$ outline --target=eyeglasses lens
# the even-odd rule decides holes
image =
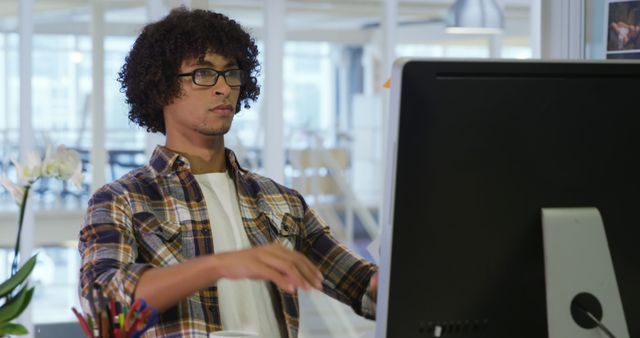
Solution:
[[[198,69],[194,75],[194,82],[199,85],[207,86],[211,86],[215,85],[220,75],[224,76],[226,83],[230,86],[241,86],[244,81],[244,74],[242,70],[230,70],[225,72],[219,73],[214,70],[210,69]]]

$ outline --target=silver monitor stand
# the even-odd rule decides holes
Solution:
[[[545,265],[547,311],[549,338],[628,338],[629,336],[617,283],[601,216],[597,208],[544,208],[542,213]]]

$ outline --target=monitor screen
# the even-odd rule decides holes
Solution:
[[[601,214],[630,337],[640,337],[640,99],[640,64],[620,62],[465,61],[400,59],[395,63],[391,83],[388,165],[383,222],[377,337],[548,337],[541,208],[595,207]]]

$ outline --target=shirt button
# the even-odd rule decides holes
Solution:
[[[209,229],[205,228],[203,230],[202,228],[202,233],[206,235],[207,234],[209,233]]]

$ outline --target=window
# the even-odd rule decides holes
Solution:
[[[284,71],[284,107],[285,139],[289,141],[288,147],[305,147],[312,146],[316,135],[324,136],[326,142],[333,142],[334,128],[336,116],[336,82],[331,59],[331,47],[329,42],[287,42],[285,46]]]

